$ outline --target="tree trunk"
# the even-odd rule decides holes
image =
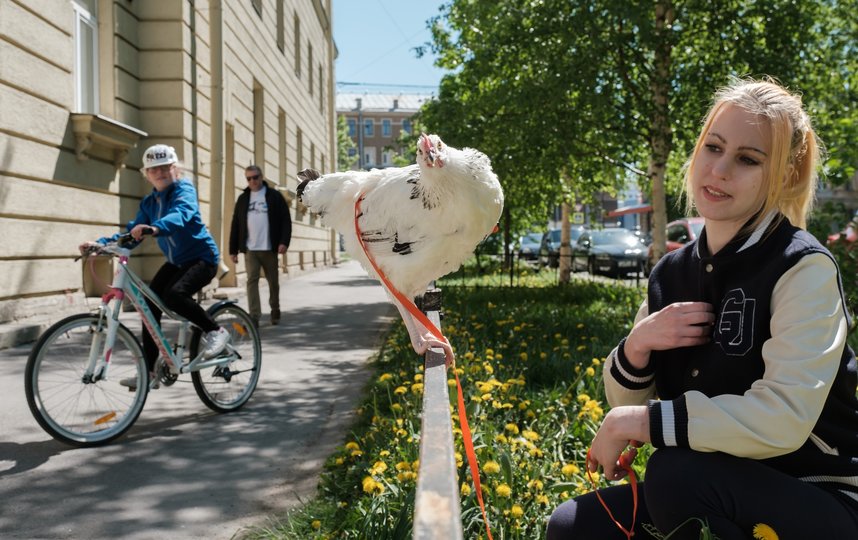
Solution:
[[[670,34],[675,15],[672,0],[659,0],[655,6],[656,24],[656,33],[658,37],[654,60],[655,68],[651,86],[653,101],[653,113],[651,139],[651,153],[647,171],[652,183],[652,195],[653,217],[652,224],[653,264],[666,253],[666,229],[667,219],[665,185],[665,173],[667,161],[671,150],[671,131],[668,110],[670,85],[671,43]]]
[[[564,201],[561,206],[561,239],[559,251],[559,267],[558,271],[560,283],[569,283],[571,275],[571,256],[570,233],[570,205],[568,201]]]

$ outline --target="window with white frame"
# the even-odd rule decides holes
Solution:
[[[364,122],[364,136],[370,137],[374,136],[374,123],[372,119],[365,119]]]
[[[356,135],[356,121],[354,118],[350,118],[348,119],[347,120],[348,130],[348,134],[350,138],[354,138]]]
[[[390,119],[382,119],[382,137],[391,137],[392,133],[392,124]]]
[[[98,90],[98,35],[97,12],[97,0],[73,0],[74,17],[75,63],[74,69],[75,85],[75,112],[97,114],[99,101]]]
[[[393,152],[390,150],[384,150],[382,153],[382,166],[387,167],[392,165],[393,163]]]
[[[372,167],[376,165],[376,151],[375,147],[364,147],[364,167],[367,168]]]
[[[410,120],[406,119],[402,119],[402,131],[407,132],[405,133],[411,134],[412,129]]]

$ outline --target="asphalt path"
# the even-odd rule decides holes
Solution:
[[[42,431],[29,412],[23,389],[24,370],[30,344],[0,351],[0,539],[228,539],[238,537],[248,527],[269,525],[268,520],[314,495],[323,462],[345,440],[369,374],[367,366],[395,314],[381,287],[354,262],[281,281],[283,317],[279,326],[270,326],[263,315],[263,366],[259,386],[249,403],[240,411],[221,415],[209,411],[196,396],[188,376],[182,376],[174,386],[152,391],[140,418],[127,434],[107,447],[75,449],[55,441]],[[140,326],[129,313],[129,325]],[[243,295],[233,290],[246,308]]]

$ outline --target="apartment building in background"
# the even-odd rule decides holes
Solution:
[[[352,168],[356,170],[387,167],[394,166],[393,157],[401,152],[396,141],[402,131],[412,133],[412,118],[419,110],[425,102],[434,98],[430,94],[376,93],[350,93],[338,92],[336,96],[336,111],[338,116],[345,116],[350,136],[355,145],[356,161]]]
[[[0,271],[0,322],[77,307],[111,280],[113,261],[100,259],[91,269],[74,260],[79,243],[116,232],[134,217],[140,200],[152,190],[140,172],[142,151],[151,144],[164,143],[175,146],[187,175],[196,185],[203,217],[231,270],[219,285],[241,285],[244,275],[243,258],[235,269],[228,257],[229,228],[235,200],[246,186],[243,171],[248,164],[260,164],[270,185],[287,195],[294,223],[291,247],[281,263],[286,273],[330,263],[337,252],[334,233],[300,210],[294,195],[298,171],[309,166],[325,172],[335,169],[336,125],[331,0],[1,0],[0,5]],[[164,260],[153,242],[147,242],[133,253],[131,265],[148,280]]]

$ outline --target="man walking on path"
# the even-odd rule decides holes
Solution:
[[[261,168],[256,165],[250,165],[244,170],[248,186],[237,200],[232,220],[229,244],[229,252],[233,263],[238,263],[238,252],[245,253],[245,261],[247,273],[247,295],[249,312],[257,326],[261,316],[261,308],[258,285],[261,268],[269,285],[269,303],[271,311],[270,319],[272,325],[278,324],[280,319],[279,290],[279,270],[278,259],[288,248],[291,237],[291,217],[287,203],[283,197],[276,189],[270,188],[264,180]]]

